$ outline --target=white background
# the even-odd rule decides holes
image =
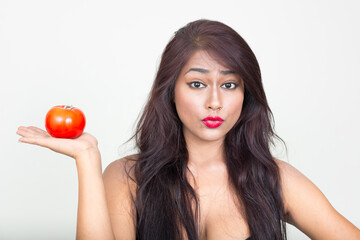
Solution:
[[[102,155],[104,169],[112,161],[130,153],[131,144],[120,146],[131,136],[138,116],[145,102],[154,78],[163,49],[175,31],[189,22],[201,18],[221,21],[238,31],[245,39],[256,54],[263,73],[263,80],[269,103],[275,117],[276,131],[287,143],[288,155],[279,146],[276,156],[289,162],[315,183],[338,211],[360,228],[360,146],[360,45],[360,10],[358,1],[194,1],[84,1],[78,0],[50,1],[0,0],[0,142],[0,239],[75,239],[77,200],[77,175],[74,160],[40,147],[19,143],[15,133],[19,125],[33,125],[44,128],[44,118],[49,108],[59,104],[71,104],[82,109],[87,117],[86,131],[97,137]],[[289,239],[309,239],[299,231],[289,226]]]

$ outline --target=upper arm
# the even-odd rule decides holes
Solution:
[[[310,180],[289,164],[280,160],[276,160],[279,166],[282,182],[282,188],[285,208],[288,214],[289,222],[303,232],[312,239],[325,239],[329,240],[334,239],[360,239],[360,230],[358,229],[334,209],[330,203],[324,195]]]
[[[134,190],[132,182],[129,179],[129,183],[125,170],[124,172],[125,163],[125,159],[121,159],[116,161],[115,161],[108,165],[103,174],[103,178],[104,182],[108,207],[113,231],[116,239],[119,240],[133,240],[136,238],[135,231],[135,226],[134,219],[132,211],[133,207],[131,196],[131,191]]]

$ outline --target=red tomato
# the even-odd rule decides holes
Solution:
[[[45,125],[46,129],[51,136],[59,138],[75,138],[79,137],[82,133],[85,127],[86,121],[84,113],[79,109],[71,106],[67,106],[61,105],[63,106],[55,106],[49,110],[46,116]]]

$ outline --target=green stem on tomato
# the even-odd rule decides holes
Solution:
[[[74,107],[72,105],[68,106],[67,104],[66,106],[65,104],[64,109],[72,109]]]

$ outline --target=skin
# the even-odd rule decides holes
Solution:
[[[198,51],[194,53],[182,70],[176,83],[174,100],[179,116],[183,123],[184,134],[189,154],[189,167],[198,182],[215,182],[227,175],[224,167],[223,142],[226,134],[232,127],[240,115],[244,93],[242,80],[235,74],[221,72],[228,70],[205,52]],[[59,139],[51,137],[47,132],[35,127],[19,127],[17,132],[21,137],[18,141],[42,146],[75,159],[79,180],[79,196],[77,230],[77,239],[135,239],[135,228],[131,214],[131,201],[130,192],[135,193],[135,185],[131,184],[129,189],[126,174],[123,170],[125,160],[121,159],[111,163],[101,176],[101,158],[96,139],[88,133],[83,133],[78,139]],[[312,182],[288,163],[275,159],[280,169],[281,184],[286,212],[289,216],[288,221],[302,231],[312,239],[337,240],[343,239],[360,240],[360,232],[357,228],[334,209],[326,198]],[[226,120],[220,127],[210,130],[200,121],[208,115],[219,116]],[[233,89],[226,89],[224,83],[238,83],[237,87]],[[195,81],[202,84],[188,84]],[[210,189],[214,187],[209,183]],[[201,68],[209,71],[199,70]],[[242,237],[246,238],[248,233]]]
[[[68,156],[74,159],[77,167],[79,187],[78,205],[77,224],[76,239],[115,239],[111,224],[105,191],[104,183],[102,175],[101,158],[96,138],[90,134],[84,133],[79,137],[75,139],[54,138],[45,131],[34,126],[26,127],[22,126],[18,128],[17,134],[21,136],[19,142],[37,145],[50,149],[54,151]]]
[[[183,124],[183,132],[189,154],[189,167],[196,171],[197,170],[217,167],[222,168],[224,164],[223,147],[225,136],[235,124],[241,113],[244,96],[244,90],[243,83],[240,77],[219,64],[205,52],[201,51],[196,51],[190,58],[181,71],[175,85],[175,93],[174,100],[176,107],[177,113]],[[201,120],[210,115],[221,117],[224,121],[218,128],[208,128]]]

